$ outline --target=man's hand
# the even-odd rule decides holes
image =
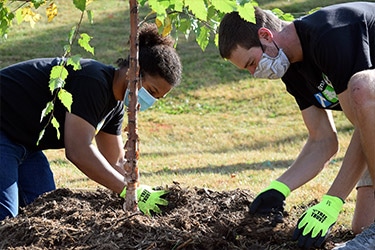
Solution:
[[[285,196],[281,193],[278,191],[274,189],[270,189],[259,194],[254,200],[250,206],[250,214],[268,214],[277,212],[281,211],[282,213],[284,210],[284,204]]]
[[[141,185],[137,188],[136,192],[137,192],[138,207],[140,211],[149,216],[151,216],[151,212],[149,211],[152,211],[156,213],[160,213],[162,212],[158,206],[158,205],[162,205],[164,206],[168,205],[168,201],[160,197],[164,195],[169,192],[165,190],[155,190],[149,186],[145,185]],[[126,187],[125,187],[123,192],[121,192],[120,197],[125,198],[126,192]]]
[[[294,232],[292,240],[298,240],[298,246],[306,248],[316,247],[320,247],[324,242],[329,234],[330,230],[335,223],[338,217],[340,211],[344,203],[344,201],[340,198],[328,195],[324,195],[322,201],[308,209],[300,218],[297,223],[297,227]]]
[[[281,182],[274,180],[276,181],[272,181],[268,187],[259,193],[252,203],[250,207],[250,214],[267,214],[276,212],[280,211],[284,212],[284,203],[285,199],[290,193],[290,189],[286,185]]]
[[[259,194],[257,196],[254,200],[250,206],[250,214],[261,214],[266,215],[271,213],[275,215],[274,222],[279,223],[283,221],[283,216],[285,201],[286,197],[290,194],[290,190],[284,183],[277,181],[273,181],[270,185]]]

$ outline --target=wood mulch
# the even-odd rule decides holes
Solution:
[[[296,242],[291,241],[291,236],[299,216],[307,207],[294,207],[285,214],[283,223],[276,224],[272,218],[250,216],[248,207],[254,198],[255,194],[248,190],[236,190],[221,192],[200,188],[183,188],[177,182],[172,185],[164,188],[170,191],[165,197],[169,202],[168,206],[162,208],[163,214],[149,217],[139,213],[130,214],[122,209],[124,201],[107,189],[85,190],[58,189],[40,197],[33,203],[22,210],[18,217],[0,221],[0,249],[107,249],[132,249],[153,250],[160,249],[179,250],[184,249],[195,250],[250,249],[254,250],[277,249],[298,249]],[[334,227],[330,235],[322,249],[332,249],[335,243],[341,242],[354,238],[350,230],[344,228]],[[311,205],[317,202],[311,201]]]

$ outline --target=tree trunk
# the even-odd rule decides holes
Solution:
[[[130,37],[130,64],[128,73],[129,83],[128,82],[129,94],[128,121],[128,139],[124,148],[126,161],[124,165],[125,173],[125,180],[127,184],[127,189],[124,207],[125,211],[135,212],[138,211],[136,191],[137,185],[138,187],[139,172],[137,164],[139,157],[139,140],[137,130],[137,114],[139,110],[138,97],[139,73],[139,66],[138,57],[139,53],[138,42],[138,5],[137,0],[129,0],[130,8],[130,24],[131,28]]]

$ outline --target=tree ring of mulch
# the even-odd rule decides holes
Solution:
[[[162,207],[162,214],[149,217],[139,213],[130,214],[122,209],[125,201],[107,189],[85,190],[58,189],[43,195],[21,211],[17,217],[4,220],[0,222],[0,249],[141,249],[149,250],[153,249],[188,250],[197,249],[201,250],[242,249],[260,250],[269,249],[298,249],[296,242],[290,240],[299,217],[305,210],[307,206],[296,206],[286,213],[282,223],[275,223],[274,218],[249,215],[248,207],[255,196],[251,191],[238,189],[230,191],[219,192],[202,188],[182,188],[177,182],[169,187],[165,187],[169,192],[165,197],[169,202],[168,206]],[[334,227],[324,245],[321,249],[332,249],[336,243],[345,241],[353,238],[353,234],[346,228]],[[311,204],[317,203],[313,200]]]

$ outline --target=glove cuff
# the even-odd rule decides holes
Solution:
[[[120,198],[125,198],[126,192],[126,190],[127,186],[125,185],[124,189],[122,191],[119,195]]]
[[[270,183],[270,185],[263,191],[271,190],[269,189],[274,189],[278,191],[284,195],[285,197],[285,198],[289,196],[290,192],[291,192],[289,187],[283,183],[279,181],[275,180]]]
[[[344,205],[344,201],[340,198],[335,196],[327,195],[323,195],[323,197],[321,203],[325,204],[326,206],[331,207],[331,208],[337,210],[335,211],[340,211],[343,205]]]

